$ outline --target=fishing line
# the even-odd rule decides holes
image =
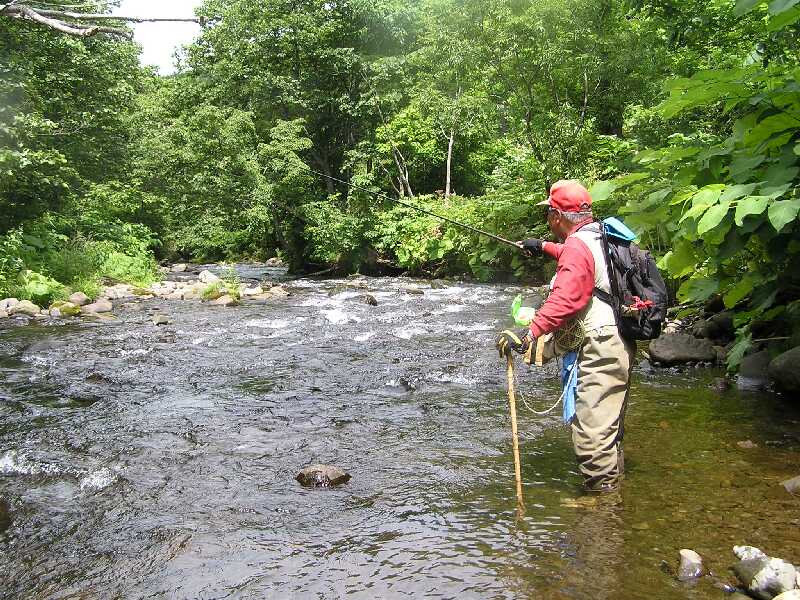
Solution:
[[[361,191],[399,204],[466,229],[478,234],[486,236],[505,244],[513,246],[518,249],[522,249],[517,243],[492,233],[479,229],[475,227],[438,214],[382,193],[369,190],[346,181],[314,170],[303,164],[298,165],[305,170],[316,175],[341,183],[353,189]]]

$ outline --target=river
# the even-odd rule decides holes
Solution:
[[[519,407],[525,514],[517,514],[504,366],[493,347],[495,332],[509,325],[508,308],[517,288],[452,282],[445,289],[430,289],[428,282],[399,278],[286,281],[292,297],[226,309],[196,302],[156,300],[117,303],[115,321],[0,325],[0,594],[8,598],[537,598],[560,599],[724,598],[708,577],[693,585],[679,583],[662,569],[662,561],[675,564],[679,548],[693,548],[725,580],[734,545],[748,543],[795,563],[800,562],[800,504],[779,483],[800,473],[800,410],[773,394],[713,390],[714,370],[636,370],[626,429],[626,478],[620,500],[590,507],[574,503],[581,489],[567,430],[556,415],[541,417]],[[553,369],[517,369],[520,391],[537,410],[549,406],[560,392]],[[352,474],[350,482],[336,489],[306,489],[293,480],[300,467],[317,462],[336,464]],[[240,266],[243,277],[281,277],[281,272]],[[171,317],[172,325],[152,325],[154,308]],[[362,302],[367,291],[377,299],[378,307]]]

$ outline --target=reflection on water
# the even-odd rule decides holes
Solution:
[[[747,543],[799,563],[799,504],[778,483],[800,473],[799,414],[770,395],[712,392],[708,372],[638,372],[628,419],[626,453],[628,472],[621,497],[594,504],[582,501],[568,433],[557,416],[545,419],[524,411],[519,414],[526,512],[517,516],[503,365],[493,349],[493,331],[506,325],[511,294],[497,287],[465,284],[431,291],[423,281],[364,278],[358,294],[343,290],[347,280],[288,282],[295,295],[272,304],[224,309],[190,302],[138,301],[117,308],[118,322],[59,326],[41,324],[0,329],[0,549],[6,559],[0,585],[10,597],[301,598],[375,597],[490,598],[720,598],[710,579],[692,587],[674,581],[660,569],[662,560],[675,561],[680,547],[694,548],[724,577],[733,544]],[[333,462],[354,475],[346,486],[327,490],[303,489],[293,479],[296,470],[312,462]],[[522,390],[538,407],[559,393],[552,369],[519,373]],[[155,328],[147,313],[158,306],[175,324]],[[362,302],[366,292],[378,299],[378,307]],[[736,442],[748,439],[757,447],[743,450]],[[405,293],[413,285],[425,294]]]

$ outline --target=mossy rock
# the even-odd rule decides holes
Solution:
[[[57,310],[62,317],[73,317],[81,315],[81,307],[71,302],[55,301],[50,305],[49,309],[50,311]]]

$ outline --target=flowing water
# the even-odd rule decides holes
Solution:
[[[294,295],[286,299],[225,309],[194,302],[134,301],[116,306],[117,321],[71,324],[58,321],[0,327],[0,594],[9,598],[560,598],[568,599],[723,598],[709,577],[693,585],[679,583],[662,570],[662,561],[675,563],[679,548],[695,548],[725,580],[733,545],[748,543],[791,561],[800,562],[800,503],[778,484],[800,473],[799,413],[789,400],[766,394],[714,391],[709,385],[718,372],[636,370],[626,434],[627,475],[621,500],[588,507],[574,502],[581,492],[568,434],[558,414],[541,418],[519,407],[525,513],[517,513],[504,367],[493,347],[494,332],[509,325],[507,314],[514,288],[456,283],[436,291],[420,280],[365,279],[287,282]],[[331,489],[304,489],[293,479],[299,468],[315,462],[334,463],[353,474],[349,484]],[[518,371],[521,393],[539,410],[560,393],[552,368]],[[156,308],[174,321],[160,328],[150,324]],[[379,301],[376,307],[362,302],[367,290]],[[252,268],[241,273],[254,278],[265,273]],[[406,292],[416,285],[424,295]],[[757,447],[737,446],[750,439]]]

